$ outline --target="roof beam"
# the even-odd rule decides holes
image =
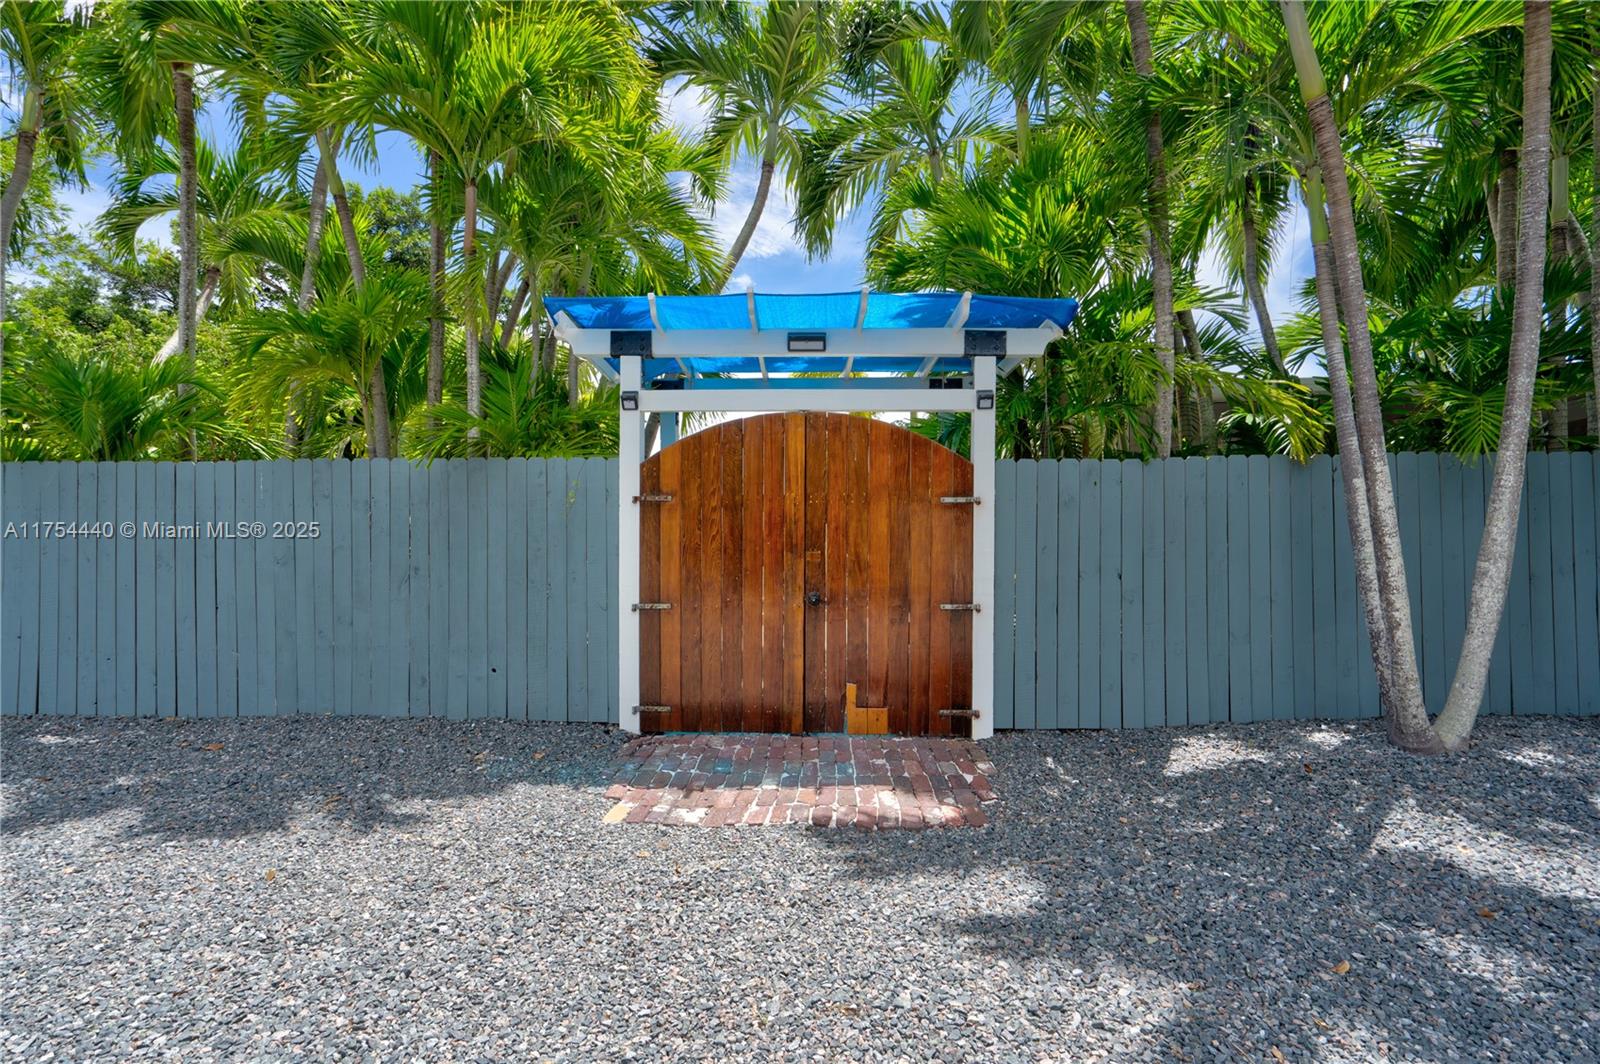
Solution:
[[[868,368],[860,365],[859,359],[877,357],[925,358],[929,356],[966,358],[965,332],[957,328],[885,328],[856,331],[847,329],[827,331],[827,350],[818,357],[858,356],[857,370]],[[652,333],[653,357],[789,357],[787,330],[768,329],[754,333],[739,329],[670,329]],[[1040,354],[1049,342],[1061,335],[1061,331],[1052,325],[1037,328],[1005,330],[1008,350],[1024,357]],[[563,339],[581,356],[610,357],[610,329],[559,329]]]
[[[858,309],[855,325],[856,330],[863,330],[868,308],[869,290],[868,286],[861,286]]]
[[[972,291],[965,291],[962,295],[947,324],[947,328],[958,330],[963,328],[970,314],[970,307],[972,296]]]

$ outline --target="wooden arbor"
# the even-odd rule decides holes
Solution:
[[[864,704],[904,691],[903,705],[883,705],[891,729],[949,735],[955,721],[979,739],[993,733],[995,391],[997,376],[1042,353],[1076,315],[1075,301],[946,293],[870,293],[545,298],[557,335],[619,389],[618,725],[629,731],[693,728],[836,730],[833,700],[851,683]],[[821,412],[949,411],[970,416],[971,465],[884,425],[808,415]],[[689,449],[670,447],[644,465],[644,419],[659,416],[663,442],[672,440],[679,412],[791,415],[747,421],[742,429],[696,434],[707,438]],[[942,616],[912,608],[914,567],[872,566],[872,506],[903,507],[905,523],[881,522],[884,558],[909,551],[917,527],[927,527],[929,604]],[[860,554],[850,548],[850,514],[834,519],[831,500],[856,488],[850,434],[862,430],[867,451],[891,455],[874,485],[871,459],[866,462],[867,545]],[[738,701],[732,699],[728,533],[739,524]],[[828,540],[843,531],[842,568],[844,607],[828,600]],[[754,539],[762,544],[760,612],[746,596],[751,580],[744,556]],[[932,502],[939,462],[946,461],[964,502]],[[698,515],[684,531],[688,505],[716,515],[716,565],[704,547],[706,519]],[[818,516],[803,496],[795,509],[789,485],[810,487],[815,474],[823,504]],[[715,586],[717,651],[713,661],[705,644]],[[652,697],[677,695],[678,703],[645,699],[646,664],[657,664]],[[899,447],[906,453],[903,497],[891,488]],[[757,616],[763,656],[752,662],[746,643]],[[727,488],[731,441],[737,439],[739,483]],[[784,494],[769,492],[769,454],[784,478]],[[857,615],[866,617],[861,653],[847,633]],[[929,647],[915,663],[911,647],[925,620]],[[747,679],[758,671],[762,681],[755,706],[746,706]],[[643,593],[651,557],[654,562],[657,599]],[[835,464],[835,426],[846,456],[842,472]],[[950,540],[950,555],[937,557],[935,533]],[[872,625],[874,572],[882,621]],[[866,587],[866,604],[851,605],[851,588]],[[907,609],[896,615],[897,588],[904,585]],[[662,566],[663,551],[677,562],[675,577]],[[849,566],[865,561],[867,573],[852,579]],[[760,483],[747,491],[746,472],[760,472]],[[927,468],[928,495],[913,481]],[[679,540],[675,552],[659,539],[675,533]],[[771,495],[786,500],[783,509],[769,510]],[[831,642],[828,635],[842,622],[845,636]],[[819,563],[822,585],[806,584]],[[757,498],[762,522],[750,532]],[[913,516],[932,504],[950,509]],[[824,598],[807,610],[808,591]]]

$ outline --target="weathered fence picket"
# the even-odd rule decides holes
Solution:
[[[317,713],[598,721],[615,720],[617,654],[638,652],[619,641],[616,622],[616,459],[433,462],[19,463],[4,466],[0,706],[6,714],[240,716]],[[996,725],[1001,728],[1111,728],[1275,719],[1373,717],[1378,709],[1346,528],[1337,459],[1180,458],[1161,463],[1032,460],[1000,463],[996,484]],[[1516,561],[1484,706],[1486,712],[1600,714],[1600,464],[1593,453],[1530,454]],[[1434,711],[1442,705],[1458,654],[1493,463],[1402,453],[1391,461],[1425,696]],[[34,523],[59,521],[113,533],[61,536],[30,531]]]

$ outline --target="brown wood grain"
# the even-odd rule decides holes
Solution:
[[[908,665],[908,717],[905,734],[924,735],[929,733],[931,668],[931,629],[937,605],[932,582],[933,571],[937,563],[932,554],[932,522],[939,503],[932,490],[933,443],[913,440],[909,474],[912,496],[907,535],[907,553],[910,557],[908,643],[912,651]]]
[[[719,722],[722,731],[737,731],[742,728],[743,702],[742,676],[743,652],[743,517],[742,494],[743,468],[743,421],[733,421],[721,434],[722,553],[719,565],[722,582],[720,652]]]
[[[948,719],[939,712],[950,707],[952,671],[950,657],[952,650],[951,619],[954,615],[939,608],[940,604],[953,601],[954,585],[952,570],[958,562],[952,555],[957,507],[938,505],[932,515],[932,542],[930,554],[934,562],[932,570],[934,601],[930,614],[931,624],[929,671],[929,700],[930,715],[928,733],[934,735],[950,735]],[[951,452],[942,450],[932,455],[931,468],[935,497],[953,493],[951,486],[955,481],[952,468],[957,457]]]
[[[804,634],[805,472],[805,415],[795,413],[786,415],[786,483],[784,520],[785,616],[784,706],[787,716],[786,729],[795,735],[804,732]]]
[[[640,669],[640,703],[646,705],[666,704],[662,687],[661,638],[665,613],[647,611],[638,614]],[[639,506],[642,551],[640,569],[640,602],[662,601],[660,546],[661,539],[663,507],[671,504],[640,502]],[[640,490],[643,495],[662,494],[659,462],[649,462],[641,467]],[[664,721],[660,714],[641,714],[641,731],[659,731]],[[626,654],[629,648],[619,643],[620,652]]]
[[[812,605],[808,599],[813,595],[824,596],[826,583],[827,503],[829,469],[827,445],[828,422],[825,414],[809,413],[805,415],[805,505],[803,517],[805,527],[803,587],[808,601],[804,611],[804,729],[809,732],[825,731],[828,706],[827,653],[827,620],[825,604]]]
[[[763,456],[763,443],[768,421],[762,417],[743,420],[742,444],[744,461],[743,490],[739,505],[739,518],[745,529],[742,547],[742,684],[741,729],[748,731],[762,731],[766,725],[762,712],[763,600],[763,566],[766,542],[762,526],[763,494],[766,477]]]
[[[824,418],[827,436],[828,478],[826,494],[826,523],[824,554],[826,571],[825,588],[826,635],[823,702],[827,709],[820,731],[825,732],[845,731],[844,689],[848,679],[846,672],[846,613],[845,597],[847,566],[846,544],[847,476],[849,419]]]
[[[666,450],[656,460],[659,465],[659,482],[662,493],[674,495],[674,503],[661,510],[661,538],[658,551],[660,575],[660,601],[671,603],[673,608],[663,612],[660,623],[661,641],[661,704],[673,707],[668,713],[657,715],[660,731],[683,730],[682,639],[684,608],[682,593],[681,532],[685,507],[689,502],[684,496],[681,474],[683,451],[674,447]]]

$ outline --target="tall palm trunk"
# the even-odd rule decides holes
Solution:
[[[477,181],[469,178],[465,184],[463,254],[468,282],[464,311],[466,361],[467,411],[473,417],[480,417],[482,410],[482,378],[476,308],[477,299],[471,281],[482,277],[476,243],[477,207]],[[476,439],[480,434],[476,425],[469,430],[469,437]]]
[[[43,110],[43,92],[38,86],[30,86],[24,95],[18,127],[13,169],[5,185],[4,193],[0,197],[0,258],[7,258],[11,235],[19,207],[31,176]]]
[[[179,350],[191,361],[194,355],[195,313],[198,270],[197,199],[197,170],[192,66],[186,63],[173,63],[172,68],[180,171],[178,176],[180,264],[178,307]]]
[[[516,324],[520,321],[525,303],[531,290],[531,282],[526,272],[513,298],[512,304],[507,313],[500,333],[500,343],[502,347],[509,348],[515,333]]]
[[[211,266],[206,269],[195,311],[196,322],[203,319],[214,301],[220,284],[221,267]],[[152,362],[160,363],[180,352],[182,341],[181,331],[175,329],[153,357]]]
[[[1388,469],[1382,410],[1378,392],[1367,318],[1366,292],[1359,255],[1352,202],[1338,129],[1309,30],[1303,0],[1281,0],[1289,40],[1322,171],[1336,276],[1336,291],[1347,335],[1359,456],[1363,468],[1378,581],[1382,634],[1371,633],[1373,640],[1386,640],[1387,669],[1378,674],[1379,692],[1388,713],[1391,738],[1404,749],[1433,754],[1444,750],[1430,725],[1417,669],[1406,578],[1395,503]],[[1374,647],[1374,660],[1379,660],[1380,647]]]
[[[1464,748],[1479,710],[1508,587],[1523,483],[1543,312],[1543,289],[1550,153],[1551,11],[1549,0],[1526,0],[1524,7],[1523,147],[1521,152],[1517,265],[1507,385],[1497,458],[1475,570],[1461,655],[1447,701],[1436,723],[1440,737],[1450,749]]]
[[[433,196],[430,213],[429,291],[430,295],[429,340],[426,379],[426,404],[430,409],[442,402],[444,343],[445,339],[444,304],[446,245],[446,232],[439,219],[440,201],[440,155],[430,149],[428,174]]]
[[[309,308],[315,296],[315,275],[320,259],[321,243],[325,222],[328,189],[327,166],[322,157],[319,143],[318,162],[309,198],[307,244],[297,300],[297,307],[302,313]],[[291,387],[285,419],[285,445],[292,453],[300,444],[300,428],[297,421],[296,411],[301,393],[299,385]]]
[[[728,256],[718,279],[718,289],[726,285],[750,243],[769,196],[776,165],[775,159],[769,154],[762,158],[755,196],[746,218],[729,251]]]
[[[1591,366],[1593,381],[1593,389],[1590,399],[1588,431],[1590,435],[1600,435],[1600,259],[1596,259],[1596,250],[1600,248],[1600,195],[1595,195],[1592,202],[1591,235],[1588,249],[1591,273],[1590,296],[1588,310],[1591,329]],[[1595,80],[1593,90],[1592,145],[1600,146],[1600,42],[1593,49]],[[1600,189],[1600,147],[1593,149],[1593,189]]]
[[[1549,202],[1550,256],[1553,262],[1564,261],[1575,255],[1577,243],[1571,236],[1572,224],[1569,183],[1569,157],[1564,150],[1551,157],[1549,175]],[[1556,402],[1546,415],[1548,450],[1564,450],[1570,431],[1568,402],[1564,396]],[[1551,311],[1564,319],[1567,305],[1565,301]]]
[[[1154,324],[1152,342],[1165,372],[1165,378],[1157,394],[1154,416],[1159,456],[1170,457],[1172,446],[1174,369],[1173,278],[1168,250],[1167,185],[1162,129],[1159,113],[1150,106],[1146,119],[1146,151],[1151,172],[1148,190],[1148,239],[1152,273]],[[1154,77],[1152,48],[1143,0],[1124,0],[1130,31],[1135,72],[1147,85]]]
[[[1388,675],[1390,651],[1381,609],[1381,601],[1361,451],[1339,321],[1334,262],[1326,216],[1320,168],[1313,164],[1308,167],[1300,182],[1310,224],[1318,310],[1338,449],[1348,531],[1351,539],[1357,588],[1368,630],[1375,673],[1380,676]],[[1385,706],[1385,720],[1394,720]]]
[[[1255,199],[1252,179],[1247,177],[1244,186],[1241,216],[1244,285],[1256,316],[1264,347],[1272,364],[1279,374],[1287,377],[1287,371],[1271,318],[1260,276],[1259,237],[1255,215]]]
[[[1507,148],[1500,153],[1500,167],[1497,182],[1496,205],[1499,217],[1496,227],[1496,288],[1503,292],[1513,283],[1516,271],[1517,225],[1517,177],[1518,161],[1515,149]]]
[[[1013,98],[1018,162],[1026,161],[1029,144],[1029,136],[1031,129],[1031,116],[1027,93],[1018,91]]]
[[[323,161],[326,166],[329,187],[351,271],[352,284],[358,292],[364,290],[366,277],[363,257],[346,190],[337,167],[337,161],[331,135],[324,131],[318,134]],[[370,372],[366,408],[369,457],[391,458],[391,426],[383,364],[380,356]]]

